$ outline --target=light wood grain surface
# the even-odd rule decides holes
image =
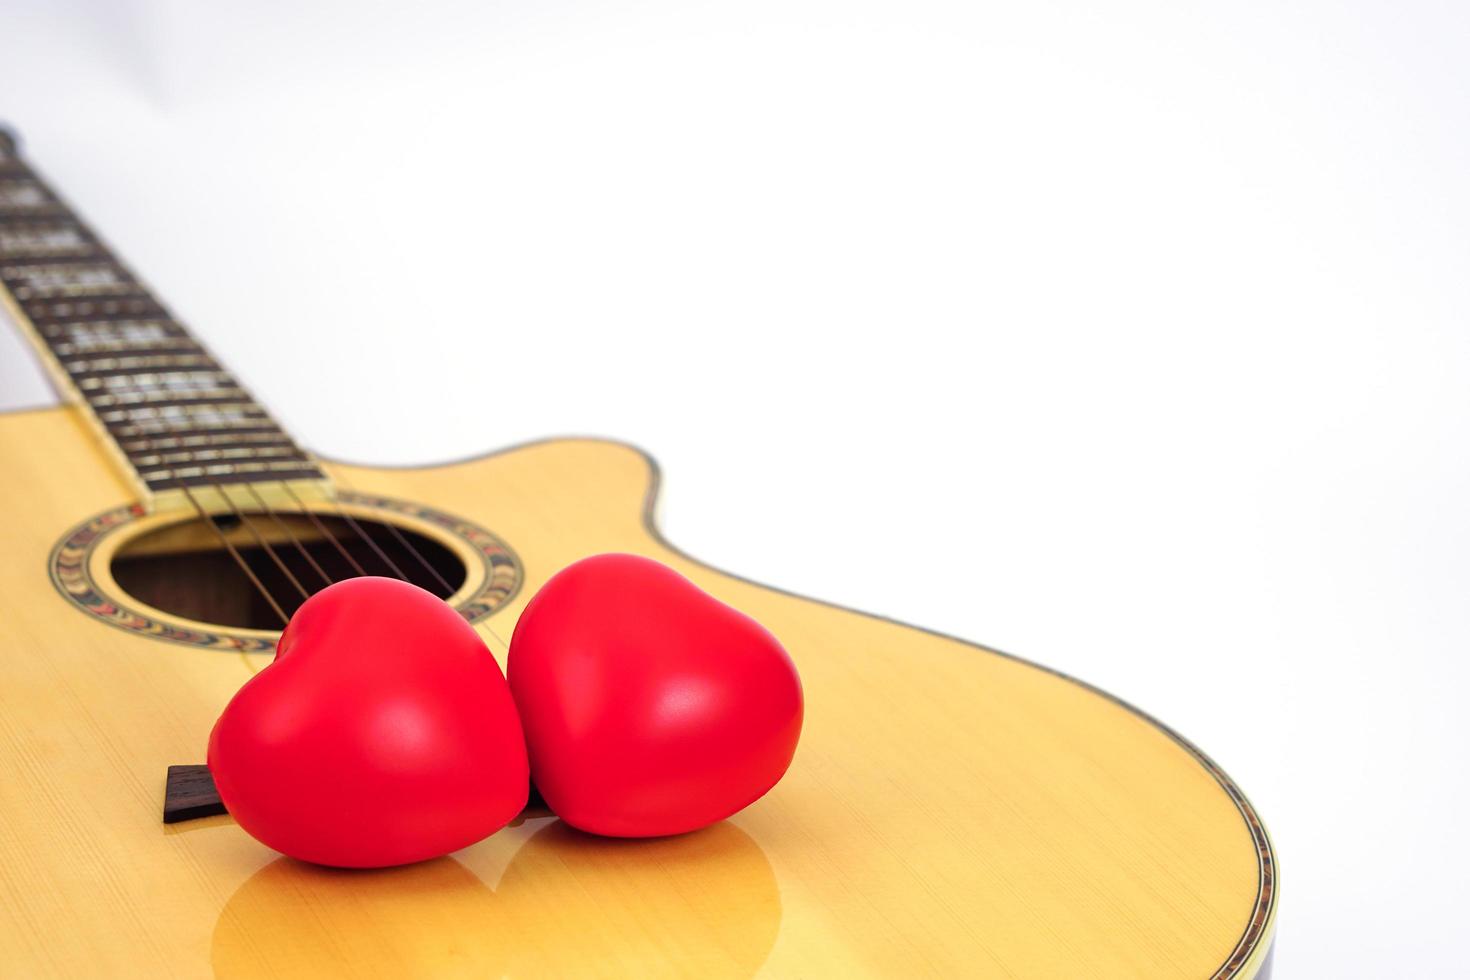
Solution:
[[[1116,701],[1057,675],[955,640],[774,591],[706,567],[662,542],[644,518],[655,475],[642,453],[591,439],[551,441],[444,467],[388,470],[332,464],[339,486],[429,504],[492,529],[524,562],[527,586],[480,630],[501,659],[518,612],[546,577],[580,556],[618,549],[667,561],[711,593],[767,624],[797,660],[807,695],[807,724],[791,773],[769,796],[724,824],[684,837],[635,843],[583,837],[548,817],[527,820],[451,857],[389,872],[332,872],[283,859],[243,834],[226,816],[164,828],[159,817],[166,765],[202,761],[209,727],[232,694],[268,657],[191,648],[117,630],[77,611],[46,578],[47,556],[61,535],[85,517],[127,502],[131,494],[73,408],[0,415],[0,502],[6,507],[0,542],[0,972],[7,976],[732,976],[1212,977],[1232,955],[1255,915],[1265,926],[1234,975],[1254,976],[1268,944],[1275,893],[1263,904],[1260,844],[1228,787],[1181,741]],[[875,555],[874,575],[924,576],[927,569],[886,567]],[[901,535],[903,515],[874,515],[874,524]]]

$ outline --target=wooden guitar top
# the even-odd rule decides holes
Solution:
[[[251,840],[224,815],[165,827],[159,817],[167,766],[202,761],[209,728],[230,696],[270,655],[117,595],[106,559],[131,530],[188,517],[128,512],[133,497],[75,408],[0,415],[0,504],[4,505],[0,574],[0,972],[7,976],[722,976],[1253,977],[1262,966],[1272,931],[1277,881],[1269,840],[1249,804],[1229,778],[1180,737],[1110,696],[1042,668],[965,642],[759,586],[703,565],[664,542],[650,522],[658,474],[640,451],[597,440],[554,440],[425,470],[325,465],[347,500],[416,502],[428,509],[401,508],[404,523],[475,555],[476,538],[423,515],[448,514],[503,541],[515,576],[476,624],[499,658],[526,599],[559,567],[593,552],[632,551],[662,560],[770,628],[796,658],[806,691],[807,722],[792,770],[769,796],[727,822],[687,836],[638,842],[591,839],[539,813],[451,857],[384,872],[335,872],[284,859]],[[873,575],[899,574],[875,548]]]

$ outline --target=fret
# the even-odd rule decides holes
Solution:
[[[165,354],[161,355],[129,356],[120,357],[108,355],[63,360],[63,365],[74,378],[80,379],[132,374],[140,376],[155,376],[160,369],[179,369],[194,368],[200,371],[212,371],[223,376],[227,376],[212,358],[203,354]]]
[[[38,300],[108,296],[141,295],[144,289],[120,268],[110,261],[83,263],[11,264],[0,265],[0,281],[6,285],[17,300],[24,302]]]
[[[281,472],[295,473],[309,463],[303,460],[285,460],[201,465],[187,465],[159,471],[148,477],[147,482],[152,483],[168,480],[184,480],[203,477],[226,478],[241,478]]]
[[[124,299],[130,297],[146,296],[146,292],[140,284],[128,282],[99,270],[88,277],[81,277],[73,281],[53,281],[37,280],[38,284],[18,284],[12,286],[10,291],[15,298],[24,304],[37,301],[67,299]]]
[[[76,300],[68,299],[51,301],[37,300],[22,303],[22,308],[27,317],[39,326],[74,321],[91,321],[95,323],[142,318],[166,318],[168,314],[164,307],[150,296],[145,294],[131,297],[102,297]]]
[[[207,433],[226,432],[232,435],[273,434],[280,431],[268,417],[262,416],[250,424],[244,421],[222,422],[216,421],[200,426],[164,420],[129,422],[106,422],[109,433],[117,440],[145,437],[162,434],[167,435],[189,433]]]
[[[179,488],[288,482],[308,498],[326,492],[327,476],[233,377],[191,335],[85,225],[0,138],[0,298],[7,297],[42,351],[63,374],[102,432],[116,446],[151,505],[187,509],[193,506]]]
[[[248,454],[226,457],[203,457],[179,459],[167,464],[150,465],[141,463],[136,459],[130,460],[143,479],[148,482],[207,474],[219,474],[227,472],[233,475],[267,473],[280,470],[295,470],[312,465],[310,460],[299,451],[264,459]]]
[[[145,436],[199,434],[214,432],[246,433],[275,432],[279,430],[271,418],[259,406],[250,406],[253,411],[219,412],[204,412],[203,409],[218,409],[224,406],[195,406],[200,412],[171,411],[154,408],[117,409],[98,413],[99,418],[116,439]]]
[[[196,342],[189,338],[181,336],[169,338],[129,340],[107,339],[90,340],[85,344],[59,342],[48,345],[58,357],[69,358],[84,354],[99,354],[104,355],[123,354],[166,357],[175,356],[178,351],[198,351],[202,350]],[[93,358],[80,357],[66,363],[89,364]]]
[[[143,452],[199,447],[240,448],[257,445],[285,444],[294,447],[294,443],[288,435],[278,429],[253,433],[229,433],[188,436],[171,436],[155,438],[139,438],[123,440],[119,444],[124,453],[131,455]]]
[[[202,389],[197,391],[176,391],[165,390],[142,392],[128,392],[87,397],[90,404],[102,414],[102,410],[109,410],[124,406],[226,405],[243,403],[249,396],[241,388]]]
[[[223,404],[153,406],[111,409],[97,412],[99,417],[104,423],[132,424],[175,423],[183,421],[195,426],[199,425],[227,427],[234,423],[261,424],[262,420],[269,421],[269,417],[263,408],[249,400]]]
[[[0,226],[0,255],[8,262],[21,262],[37,260],[72,259],[101,257],[102,248],[79,227],[68,223],[45,223],[10,226]]]
[[[0,179],[0,211],[15,212],[54,207],[59,203],[32,177],[27,174],[16,177],[7,176]]]
[[[27,175],[16,177],[7,177],[0,180],[0,209],[16,210],[49,206],[57,203],[35,180]]]
[[[265,409],[252,401],[240,401],[235,403],[223,404],[162,406],[149,406],[111,409],[98,412],[102,422],[128,424],[150,424],[156,422],[188,422],[192,424],[227,426],[234,423],[260,424],[259,420],[270,421]]]
[[[164,489],[185,485],[193,486],[304,479],[322,479],[320,471],[307,461],[286,461],[275,463],[218,464],[209,466],[186,466],[164,471],[144,480],[153,489]]]
[[[181,326],[169,320],[156,318],[45,324],[39,328],[44,339],[54,350],[67,343],[84,350],[99,349],[118,343],[166,345],[182,341],[197,348],[197,343],[190,338]]]
[[[205,463],[224,460],[290,457],[298,462],[306,462],[304,454],[293,445],[272,447],[241,447],[222,449],[208,449],[167,453],[158,453],[142,456],[130,455],[130,460],[146,477],[151,470],[170,468],[182,463]]]
[[[130,454],[128,460],[145,481],[170,477],[174,471],[190,467],[265,462],[276,464],[287,463],[295,467],[306,467],[314,465],[308,455],[288,439],[286,443],[271,445],[248,445],[190,450],[165,453]]]
[[[160,389],[169,391],[186,392],[202,388],[227,388],[239,392],[239,388],[228,373],[215,369],[202,369],[190,371],[155,372],[120,371],[105,372],[76,380],[82,392],[100,391],[116,392],[120,389]]]
[[[65,217],[67,213],[66,207],[57,200],[33,177],[23,175],[0,177],[0,222],[28,221],[38,218]]]

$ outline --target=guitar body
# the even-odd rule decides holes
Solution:
[[[23,977],[688,975],[706,977],[933,974],[1008,977],[1254,977],[1262,971],[1274,922],[1275,874],[1269,842],[1251,807],[1229,779],[1182,739],[1110,696],[1032,664],[964,642],[764,587],[699,563],[662,539],[651,521],[658,473],[646,455],[621,443],[554,439],[443,466],[403,470],[322,464],[352,507],[395,507],[404,528],[425,533],[473,565],[456,598],[501,661],[519,611],[551,573],[586,554],[621,550],[655,557],[767,626],[792,653],[804,682],[808,716],[791,772],[767,797],[723,824],[679,838],[609,841],[571,832],[543,810],[451,857],[384,872],[336,872],[284,859],[248,837],[225,815],[166,826],[159,819],[167,765],[202,762],[210,726],[239,685],[269,661],[269,634],[186,622],[128,597],[107,571],[108,556],[134,532],[188,516],[126,511],[136,496],[75,406],[0,415],[0,504],[7,516],[0,537],[0,974]]]

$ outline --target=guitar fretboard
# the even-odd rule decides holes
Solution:
[[[248,392],[192,336],[58,196],[23,161],[0,132],[0,284],[14,314],[31,333],[56,374],[87,408],[121,455],[150,501],[183,487],[326,481],[324,473]]]

